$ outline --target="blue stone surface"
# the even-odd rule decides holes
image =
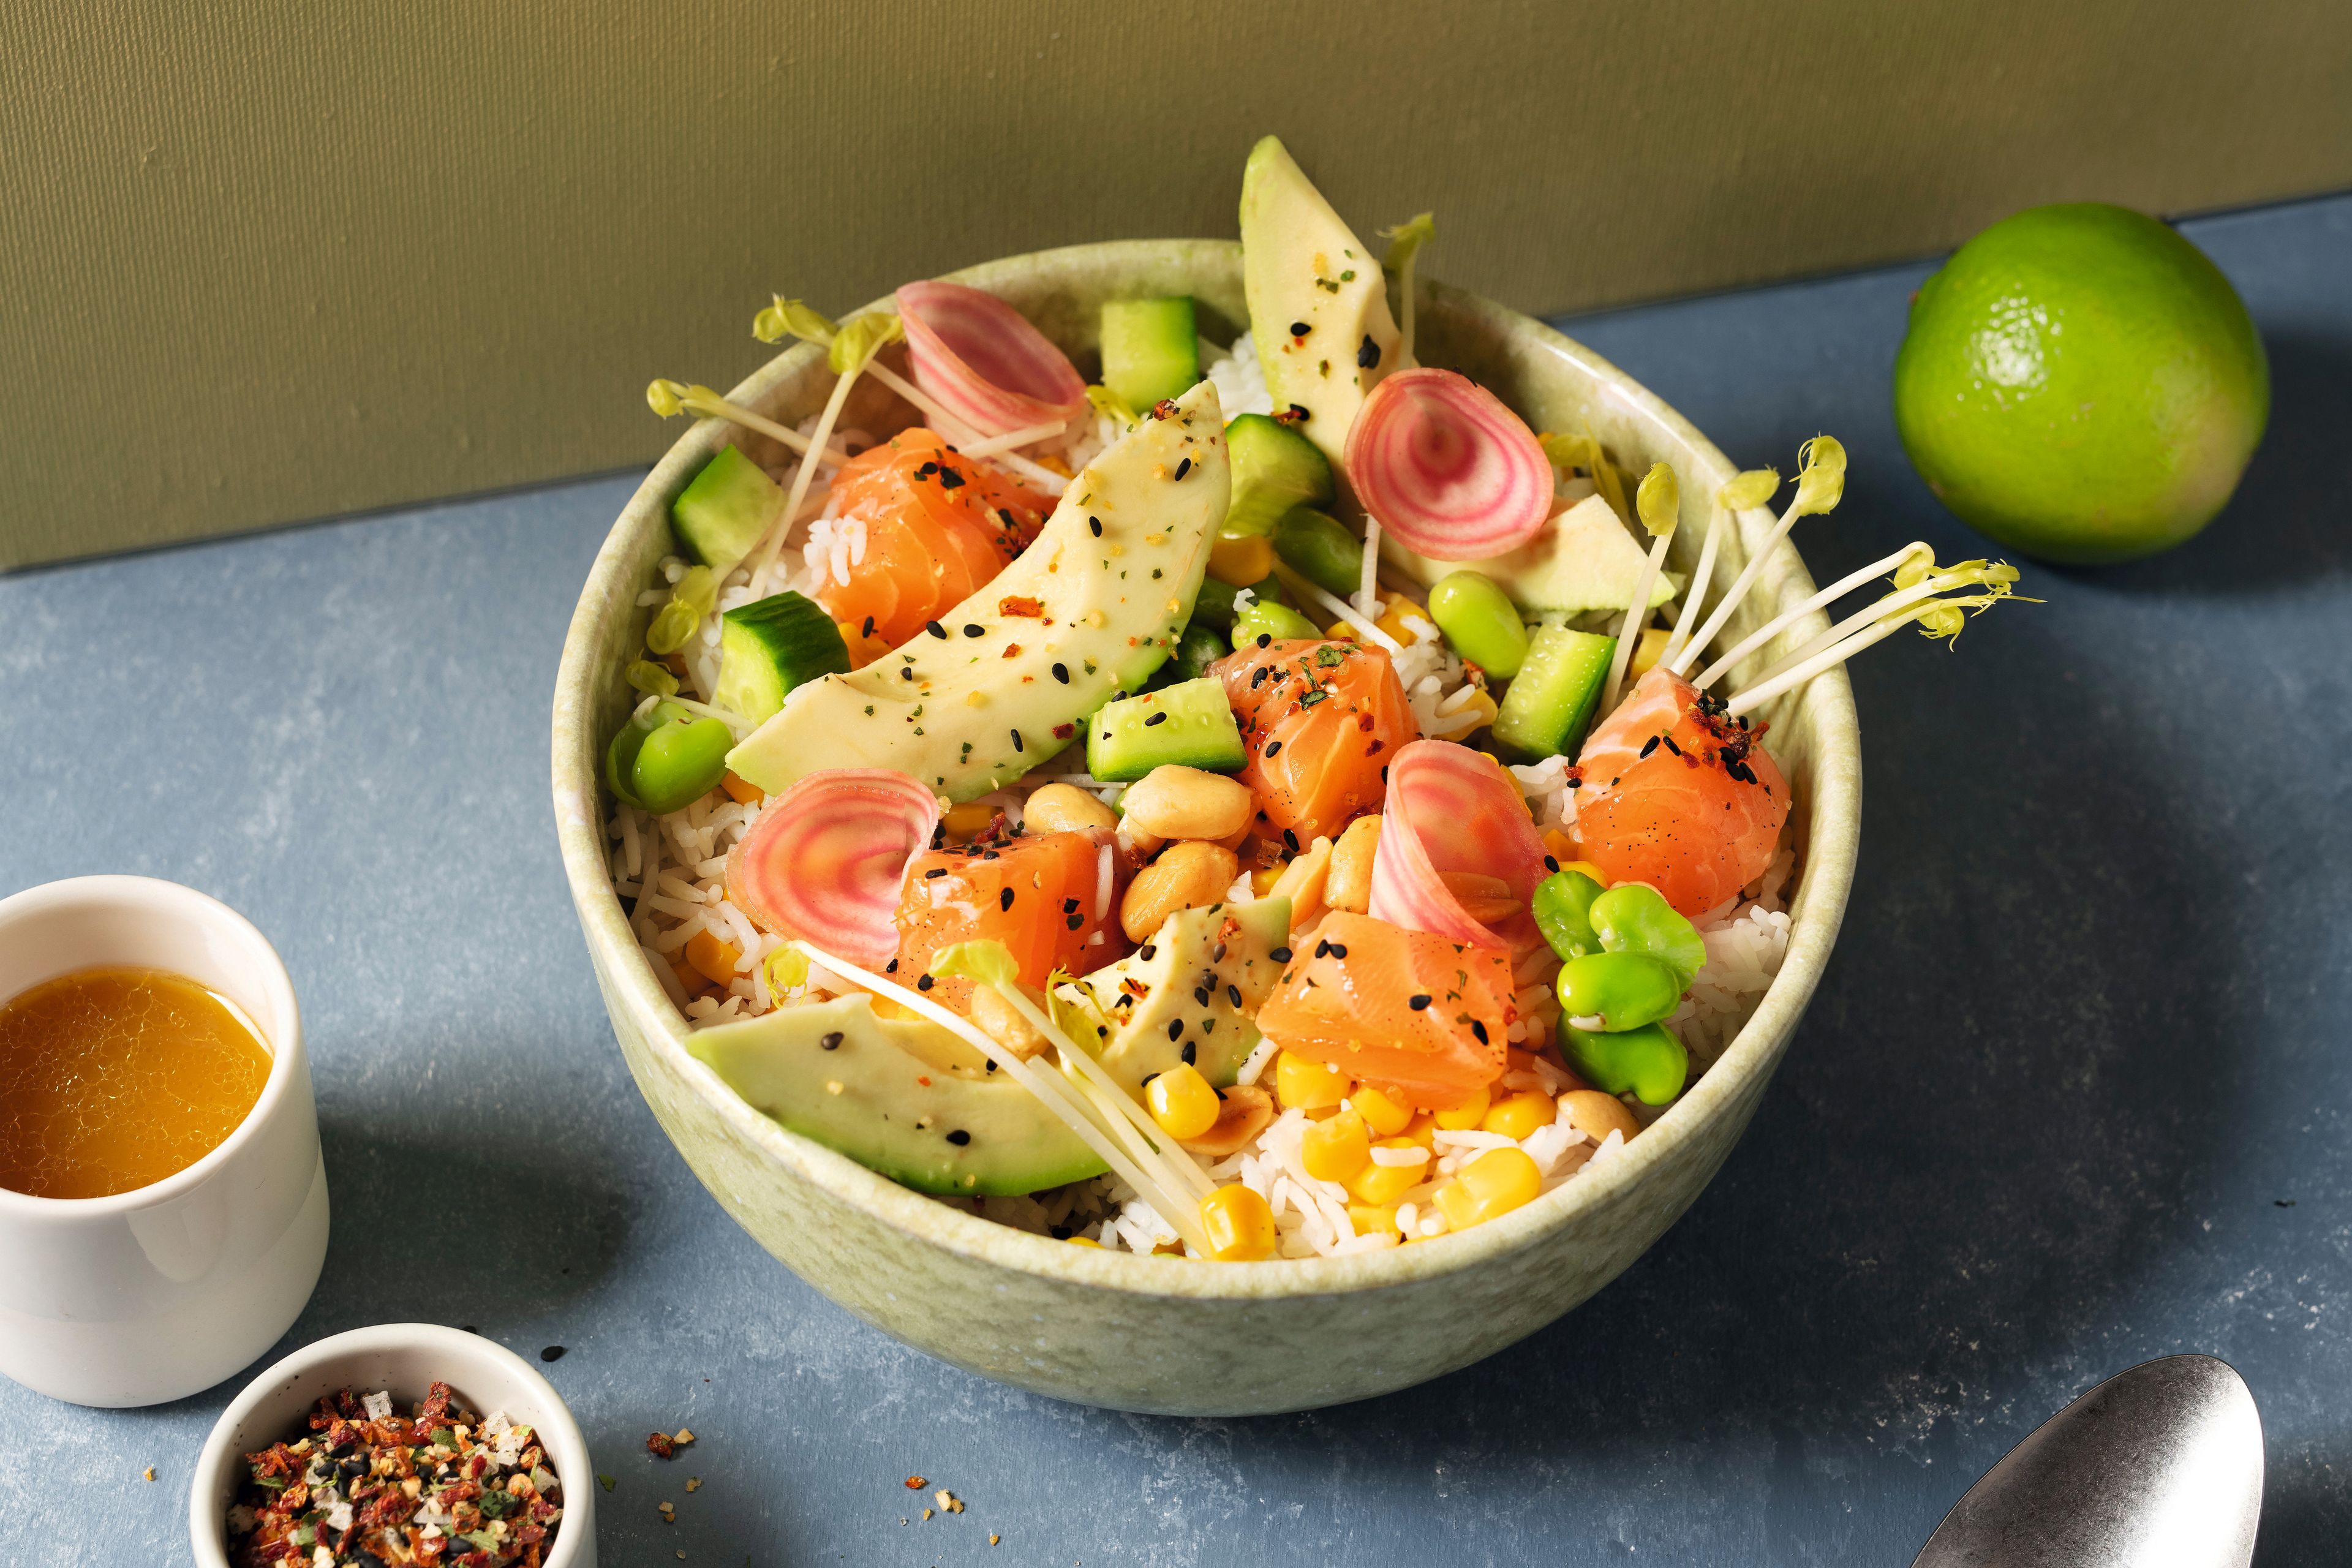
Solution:
[[[549,1368],[617,1487],[598,1500],[608,1563],[1502,1563],[1907,1562],[1949,1504],[2018,1437],[2092,1382],[2145,1358],[2191,1349],[2229,1358],[2252,1383],[2269,1436],[2263,1563],[2337,1561],[2352,1524],[2352,197],[2188,224],[2247,298],[2271,352],[2276,400],[2269,436],[2230,510],[2203,537],[2159,560],[2094,573],[2028,567],[2027,594],[1946,648],[1903,637],[1855,668],[1869,783],[1864,852],[1843,937],[1810,1016],[1742,1147],[1690,1215],[1614,1287],[1519,1348],[1425,1387],[1349,1408],[1244,1422],[1144,1418],[1066,1406],[972,1380],[872,1332],[805,1289],[728,1221],[663,1139],[614,1048],[563,888],[547,801],[547,717],[558,648],[584,571],[634,480],[604,479],[0,579],[0,893],[81,872],[135,871],[192,883],[246,911],[284,952],[305,1010],[333,1193],[334,1238],[316,1299],[277,1352],[364,1322],[415,1318],[471,1326],[524,1352],[569,1347]],[[1845,504],[1798,535],[1823,581],[1918,536],[1949,560],[1984,548],[1924,489],[1895,440],[1887,388],[1918,265],[1587,318],[1568,327],[1675,404],[1740,463],[1791,465],[1801,438],[1833,431],[1853,457]],[[186,1563],[185,1489],[197,1445],[243,1378],[164,1408],[98,1413],[0,1385],[0,1562]],[[910,1473],[968,1500],[968,1512],[923,1521]],[[645,1434],[688,1425],[701,1440],[668,1465],[645,1454]]]

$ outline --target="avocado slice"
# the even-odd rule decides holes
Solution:
[[[1288,942],[1290,900],[1270,897],[1252,902],[1180,910],[1137,952],[1059,988],[1060,998],[1077,1003],[1093,1022],[1101,1064],[1122,1084],[1139,1094],[1145,1079],[1178,1066],[1191,1047],[1192,1063],[1213,1087],[1228,1087],[1261,1038],[1253,1016],[1281,975],[1285,963],[1270,955]]]
[[[1381,542],[1381,558],[1426,587],[1455,570],[1475,570],[1493,579],[1520,609],[1531,615],[1552,612],[1574,615],[1602,608],[1623,609],[1645,561],[1645,550],[1605,500],[1597,495],[1588,497],[1550,521],[1528,543],[1501,556],[1469,562],[1444,561],[1416,554],[1385,535]],[[1652,608],[1667,602],[1679,591],[1680,577],[1659,572],[1649,595]]]
[[[1308,416],[1300,428],[1336,466],[1343,461],[1347,435],[1369,391],[1384,374],[1401,366],[1401,339],[1388,306],[1382,265],[1330,207],[1276,137],[1267,136],[1255,146],[1245,167],[1240,206],[1244,288],[1253,334],[1275,408],[1303,407]]]
[[[999,575],[912,641],[855,672],[824,676],[793,689],[778,712],[730,752],[729,767],[772,795],[816,769],[872,766],[903,771],[957,802],[978,798],[1023,775],[1076,739],[1083,720],[1119,692],[1139,690],[1173,648],[1187,622],[1230,496],[1221,407],[1213,384],[1203,380],[1177,400],[1168,417],[1148,417],[1075,478],[1034,542]]]
[[[785,1127],[918,1191],[944,1195],[1009,1195],[1025,1194],[1101,1174],[1107,1166],[1081,1138],[1016,1081],[988,1070],[977,1052],[935,1024],[878,1018],[862,994],[698,1029],[687,1039],[688,1052],[710,1067],[746,1103]]]

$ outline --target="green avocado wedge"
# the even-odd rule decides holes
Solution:
[[[1127,957],[1059,988],[1058,998],[1076,1004],[1090,1024],[1097,1056],[1114,1079],[1138,1093],[1148,1078],[1189,1060],[1216,1088],[1229,1087],[1260,1039],[1253,1017],[1286,967],[1270,954],[1287,942],[1291,903],[1287,898],[1268,898],[1247,903],[1181,910],[1171,915],[1149,942]]]
[[[867,998],[859,994],[698,1029],[688,1037],[687,1050],[715,1071],[749,1106],[790,1129],[914,1190],[942,1195],[1015,1195],[1099,1175],[1107,1166],[1079,1137],[1017,1082],[972,1063],[979,1054],[932,1023],[877,1019]]]
[[[1527,543],[1506,554],[1476,561],[1453,562],[1420,555],[1386,536],[1381,542],[1382,560],[1426,587],[1454,572],[1473,569],[1492,579],[1522,611],[1530,616],[1549,612],[1575,615],[1603,608],[1622,609],[1645,563],[1645,548],[1603,499],[1591,495],[1559,514]],[[1654,577],[1649,596],[1653,609],[1669,601],[1680,589],[1680,578],[1662,571]]]
[[[1187,623],[1229,500],[1229,469],[1218,395],[1205,380],[1179,398],[1167,417],[1148,417],[1075,477],[1036,540],[1002,574],[909,643],[850,674],[827,675],[793,689],[778,712],[730,752],[728,765],[740,777],[773,795],[816,769],[867,767],[900,770],[956,802],[978,798],[1024,775],[1076,738],[1082,721],[1119,692],[1139,690],[1174,647]]]

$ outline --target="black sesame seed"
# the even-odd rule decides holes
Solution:
[[[901,679],[912,682],[916,678],[913,668],[908,666],[902,666],[899,670]]]
[[[1361,340],[1356,358],[1359,368],[1368,370],[1378,366],[1381,357],[1381,351],[1368,333]]]
[[[946,1141],[951,1144],[959,1146],[968,1145],[971,1140],[971,1134],[967,1131],[959,1129],[949,1131],[946,1135]]]
[[[1076,911],[1079,907],[1079,901],[1075,898],[1066,898],[1063,907],[1065,912]]]
[[[985,628],[980,625],[968,623],[962,628],[963,635],[969,637],[978,637],[985,635]]]
[[[934,977],[927,973],[919,977],[917,984],[917,989],[921,992],[927,992],[932,988],[934,982]]]
[[[1284,742],[1278,740],[1270,742],[1265,750],[1264,755],[1269,759],[1279,753]]]
[[[1208,1005],[1210,991],[1204,986],[1195,988],[1193,993],[1196,1005]]]
[[[1090,516],[1088,521],[1093,536],[1099,537],[1103,534],[1103,526],[1100,518]]]
[[[966,482],[964,477],[959,471],[942,468],[940,476],[940,481],[942,489],[950,489],[961,487]]]
[[[1223,962],[1228,951],[1226,944],[1222,941],[1213,946],[1211,956],[1213,963]],[[1215,977],[1212,970],[1207,977],[1213,984]]]
[[[1283,840],[1286,847],[1295,852],[1300,847],[1297,833],[1293,828],[1285,828],[1282,835]]]
[[[827,1051],[836,1050],[843,1044],[845,1037],[843,1032],[835,1031],[827,1033],[821,1037],[821,1048]]]
[[[1174,473],[1174,479],[1181,481],[1187,476],[1192,467],[1192,459],[1187,457],[1181,460]]]
[[[1660,737],[1670,752],[1678,757],[1683,755],[1681,749],[1673,740],[1670,735]]]
[[[899,966],[899,960],[893,958],[885,965],[885,973],[895,973]]]
[[[1015,729],[1009,731],[1015,752],[1024,752],[1025,748],[1021,732]]]
[[[1310,329],[1309,324],[1304,321],[1295,321],[1290,324],[1290,333],[1295,337],[1303,337],[1309,334]]]
[[[1226,987],[1226,994],[1229,1004],[1237,1009],[1243,1005],[1243,999],[1236,985],[1228,984]]]
[[[1255,638],[1255,646],[1261,649],[1267,647],[1273,640],[1270,634],[1262,633]]]
[[[861,634],[865,637],[869,637],[875,635],[876,620],[874,616],[868,615],[864,621]]]
[[[923,874],[927,879],[932,879],[943,877],[948,874],[948,868],[941,867],[929,869]]]
[[[1409,998],[1409,1007],[1416,1012],[1424,1010],[1431,1005],[1433,998],[1429,994],[1415,994]]]
[[[1181,1060],[1188,1065],[1194,1065],[1197,1060],[1197,1042],[1186,1041],[1183,1046],[1181,1053]]]
[[[1662,737],[1654,735],[1644,743],[1638,754],[1639,759],[1646,759],[1657,747]]]
[[[1156,953],[1156,943],[1146,942],[1139,951],[1139,955],[1141,960],[1147,963],[1152,961]]]
[[[994,849],[984,849],[981,851],[980,858],[992,861],[1000,858],[1000,852]]]
[[[1165,722],[1169,716],[1164,710],[1153,713],[1144,721],[1145,727],[1152,727]]]
[[[544,1363],[551,1363],[560,1359],[566,1353],[566,1347],[560,1345],[551,1345],[541,1349],[540,1359]]]
[[[1344,944],[1337,942],[1328,942],[1328,945],[1329,955],[1335,959],[1343,960],[1347,957],[1347,949]]]
[[[1559,864],[1556,858],[1548,854],[1543,858],[1548,870],[1552,873],[1558,873],[1560,869]]]
[[[1075,931],[1081,929],[1084,922],[1082,914],[1073,913],[1066,917],[1066,924],[1068,930]]]
[[[1168,1029],[1169,1038],[1172,1041],[1178,1039],[1182,1034],[1184,1027],[1184,1024],[1181,1018],[1171,1020]]]
[[[1471,1029],[1475,1038],[1482,1044],[1488,1043],[1488,1032],[1483,1022],[1474,1019],[1471,1024]]]
[[[1254,689],[1262,684],[1270,671],[1265,667],[1259,667],[1253,674],[1251,685]]]
[[[1271,949],[1268,955],[1271,961],[1277,964],[1286,964],[1292,960],[1293,952],[1291,949],[1286,946]]]
[[[1314,951],[1314,956],[1318,958],[1325,956],[1329,951],[1330,943],[1326,940],[1319,940]]]
[[[936,619],[926,622],[926,630],[936,638],[945,639],[949,635],[944,627]]]
[[[1070,679],[1069,672],[1066,664],[1057,662],[1051,667],[1051,672],[1055,679],[1062,684],[1068,684]]]
[[[1000,910],[1009,911],[1014,900],[1015,892],[1013,888],[1007,887],[1000,889]]]

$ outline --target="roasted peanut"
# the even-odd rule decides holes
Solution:
[[[1065,784],[1047,784],[1028,796],[1024,809],[1022,828],[1024,834],[1036,835],[1066,831],[1114,831],[1119,824],[1117,815],[1094,795],[1076,786]]]
[[[992,986],[982,984],[974,986],[968,1013],[972,1023],[1008,1053],[1025,1061],[1044,1050],[1046,1041],[1029,1021]]]
[[[1130,833],[1139,829],[1167,840],[1223,840],[1247,829],[1254,808],[1254,798],[1248,785],[1223,775],[1181,765],[1165,763],[1129,788],[1120,804]]]
[[[1188,841],[1174,844],[1133,878],[1121,902],[1120,922],[1129,940],[1140,943],[1157,931],[1169,916],[1182,909],[1205,906],[1222,900],[1238,874],[1238,859],[1233,852],[1214,844]]]
[[[1375,849],[1382,818],[1378,815],[1364,816],[1350,823],[1333,847],[1323,899],[1330,909],[1360,914],[1367,913]]]
[[[1631,1110],[1614,1097],[1594,1089],[1565,1092],[1559,1100],[1559,1114],[1583,1133],[1596,1145],[1604,1141],[1611,1131],[1618,1131],[1628,1142],[1641,1131],[1641,1124]]]

